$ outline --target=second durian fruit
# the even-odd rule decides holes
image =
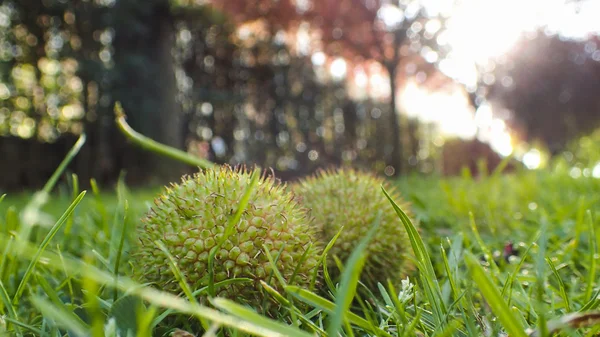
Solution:
[[[319,237],[323,245],[327,245],[344,226],[340,235],[328,254],[327,268],[334,278],[340,275],[334,256],[344,263],[375,222],[379,212],[381,213],[379,230],[372,239],[367,249],[368,255],[360,280],[371,290],[376,291],[378,282],[386,286],[389,279],[394,285],[399,284],[401,279],[412,267],[411,261],[406,256],[411,250],[410,240],[402,223],[389,201],[380,189],[382,184],[403,210],[408,212],[408,204],[401,200],[396,190],[383,179],[372,174],[352,169],[320,170],[316,175],[297,182],[292,187],[294,192],[303,205],[309,209]]]

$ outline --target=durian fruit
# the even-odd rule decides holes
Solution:
[[[383,179],[371,174],[353,169],[341,168],[334,170],[320,170],[317,174],[294,183],[291,188],[301,203],[309,209],[315,227],[323,246],[328,244],[343,226],[343,230],[328,254],[327,264],[329,273],[335,278],[339,276],[340,272],[335,261],[334,256],[344,263],[375,222],[379,212],[381,211],[379,230],[372,239],[367,249],[368,255],[360,280],[372,291],[377,291],[377,283],[387,286],[388,279],[394,284],[399,284],[402,277],[412,270],[413,266],[407,255],[411,250],[410,242],[404,226],[381,189],[381,184],[406,213],[409,205],[401,200],[397,191]]]
[[[159,289],[181,294],[181,288],[170,268],[166,254],[154,243],[160,239],[176,261],[179,268],[193,291],[208,285],[208,266],[209,252],[221,239],[230,218],[234,217],[241,199],[251,180],[251,173],[245,169],[223,166],[200,172],[191,177],[185,175],[179,184],[173,184],[158,198],[137,229],[138,239],[134,245],[132,255],[134,275],[140,282],[152,284]],[[276,266],[286,282],[308,288],[321,257],[314,230],[308,224],[307,210],[299,205],[288,190],[274,178],[262,175],[251,196],[249,203],[233,233],[224,243],[216,254],[214,264],[214,283],[234,278],[251,278],[252,282],[232,283],[216,289],[216,296],[225,297],[250,306],[264,313],[275,307],[260,285],[261,280],[281,291],[263,246],[267,249],[276,262]],[[202,303],[206,303],[206,294],[198,298]]]

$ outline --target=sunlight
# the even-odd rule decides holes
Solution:
[[[485,103],[480,105],[475,114],[474,120],[478,131],[478,139],[483,142],[487,143],[498,153],[503,156],[507,156],[513,153],[514,148],[513,145],[513,139],[508,128],[503,120],[495,117],[492,108],[489,104]]]
[[[354,79],[356,85],[361,88],[365,88],[367,86],[368,82],[368,78],[366,74],[366,73],[362,70],[356,72]]]
[[[491,137],[489,143],[492,149],[502,156],[506,157],[507,156],[511,155],[513,151],[512,138],[510,134],[506,132],[500,132],[495,136]]]
[[[392,29],[396,27],[404,21],[404,12],[397,6],[389,4],[385,4],[378,10],[377,14],[378,18],[383,21],[383,22],[388,29]]]
[[[338,80],[342,79],[346,76],[347,66],[346,61],[342,58],[337,58],[331,63],[330,68],[330,72],[333,77],[333,78]]]
[[[548,34],[560,34],[565,37],[579,39],[587,38],[592,32],[600,33],[600,21],[595,13],[600,12],[600,1],[585,1],[577,4],[569,3],[565,0],[462,0],[451,12],[444,31],[437,37],[437,44],[450,47],[450,52],[439,64],[439,69],[446,75],[464,85],[471,92],[476,89],[481,78],[479,67],[493,65],[490,61],[509,52],[524,34],[535,31],[540,27],[545,27]],[[489,105],[483,105],[478,108],[474,118],[463,116],[467,109],[433,93],[424,93],[409,85],[404,92],[402,98],[407,113],[421,120],[435,121],[445,132],[455,135],[468,135],[476,132],[479,139],[489,144],[497,152],[503,156],[513,154],[515,141],[504,121],[495,117]],[[390,13],[377,13],[387,26],[401,23],[397,17],[401,12],[394,12],[392,6],[384,9]],[[541,158],[533,149],[523,159],[527,167],[534,168],[540,166]],[[442,28],[437,20],[432,20],[426,26],[427,31],[434,32]],[[435,7],[434,3],[424,4],[428,10]],[[579,12],[575,6],[580,6]],[[433,53],[430,58],[435,59]]]
[[[600,1],[585,1],[577,4],[563,0],[464,0],[452,12],[446,26],[446,31],[439,35],[437,42],[441,45],[445,45],[451,47],[451,55],[440,64],[440,69],[451,77],[470,85],[477,73],[474,66],[486,64],[489,60],[507,53],[521,37],[523,33],[532,32],[541,27],[545,27],[548,33],[558,33],[565,37],[579,39],[588,37],[592,32],[600,33],[600,23],[596,13],[600,12]],[[578,11],[576,6],[581,6]]]
[[[445,40],[458,58],[464,58],[479,64],[487,62],[490,58],[501,55],[510,49],[519,38],[522,32],[534,28],[535,24],[530,14],[543,5],[539,2],[550,2],[554,0],[530,0],[526,1],[518,0],[492,1],[468,0],[463,2],[463,5],[457,8],[448,22]]]
[[[536,169],[540,167],[541,163],[541,152],[534,148],[525,153],[525,154],[522,159],[523,164],[529,169]]]
[[[441,135],[469,139],[474,137],[477,131],[477,127],[467,98],[462,91],[454,90],[447,92],[431,92],[421,88],[412,79],[406,86],[401,94],[402,109],[410,118],[415,118],[424,123],[431,123],[437,126]]]
[[[592,171],[592,177],[599,179],[600,179],[600,162],[598,162],[594,167]]]
[[[325,64],[326,59],[326,55],[322,52],[317,52],[311,55],[311,62],[316,66],[321,66]]]

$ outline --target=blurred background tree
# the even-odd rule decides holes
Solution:
[[[371,169],[389,176],[414,172],[456,174],[463,165],[473,167],[477,156],[487,157],[492,166],[510,153],[520,160],[530,158],[528,167],[540,166],[538,153],[546,148],[556,155],[568,142],[596,128],[600,105],[594,90],[600,82],[598,32],[591,15],[597,7],[590,1],[544,6],[534,0],[522,3],[491,2],[488,7],[475,0],[431,1],[425,0],[282,0],[278,1],[122,0],[5,0],[0,6],[0,189],[34,188],[43,183],[80,133],[85,132],[89,141],[70,168],[86,183],[92,176],[104,184],[113,182],[124,169],[129,184],[146,184],[176,179],[180,174],[195,170],[132,147],[115,129],[112,110],[115,101],[122,101],[132,128],[156,140],[220,163],[247,163],[273,168],[282,179],[292,179],[331,165],[352,165]],[[558,13],[568,31],[560,31],[552,16]],[[538,22],[534,13],[542,7],[548,20]],[[574,22],[589,22],[582,32],[572,30]]]
[[[524,137],[530,141],[538,140],[546,144],[552,153],[556,154],[565,149],[568,142],[581,135],[592,131],[600,126],[600,98],[597,93],[600,86],[600,53],[599,48],[600,38],[595,37],[585,41],[565,40],[556,35],[547,35],[542,30],[531,34],[518,42],[514,51],[507,56],[507,62],[497,64],[492,76],[498,79],[487,87],[487,99],[497,111],[507,111],[512,127],[521,129]]]

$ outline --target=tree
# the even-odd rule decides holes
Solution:
[[[24,1],[6,1],[0,8],[9,19],[9,23],[1,29],[4,46],[8,45],[12,48],[5,48],[2,56],[4,69],[0,85],[5,88],[7,96],[0,100],[0,120],[22,120],[20,125],[0,123],[0,136],[8,137],[0,140],[9,143],[14,136],[27,140],[17,143],[19,152],[28,153],[43,148],[46,153],[53,148],[59,151],[53,155],[59,158],[64,156],[69,145],[64,135],[69,133],[78,134],[85,130],[88,135],[86,146],[74,166],[84,182],[99,172],[98,161],[90,160],[99,156],[96,145],[103,143],[100,131],[95,126],[102,109],[97,102],[104,87],[101,73],[107,70],[98,56],[103,46],[100,35],[107,27],[105,19],[109,9],[106,5],[84,1]],[[23,166],[21,175],[28,176],[37,169],[40,180],[48,179],[46,166],[29,162],[29,166]],[[38,185],[37,181],[29,179],[22,184]],[[35,142],[51,143],[47,145],[40,145]],[[16,175],[20,169],[12,167]]]
[[[398,7],[385,0],[331,0],[315,1],[306,6],[291,0],[274,2],[264,1],[214,1],[212,5],[231,14],[237,22],[246,22],[254,20],[265,20],[276,31],[280,29],[296,29],[301,22],[309,22],[313,29],[318,30],[325,50],[329,55],[343,57],[352,62],[361,62],[367,60],[374,60],[382,64],[389,74],[390,96],[390,124],[395,126],[392,138],[393,154],[391,163],[396,174],[402,173],[403,155],[401,134],[404,127],[397,112],[396,92],[398,88],[399,66],[403,60],[424,50],[429,64],[426,68],[429,73],[437,71],[430,64],[436,61],[440,56],[435,54],[431,47],[436,45],[436,38],[442,27],[444,18],[436,13],[430,13],[417,1],[400,1]],[[431,24],[426,24],[433,19]]]
[[[171,52],[175,38],[175,22],[179,19],[202,21],[205,13],[172,6],[170,0],[137,1],[133,0],[109,1],[10,0],[0,5],[0,9],[10,21],[7,27],[0,27],[0,42],[12,48],[3,48],[0,60],[3,71],[0,86],[3,98],[0,102],[0,136],[11,136],[52,143],[67,134],[86,133],[88,141],[72,166],[84,184],[93,176],[102,181],[113,181],[122,169],[130,173],[128,177],[142,183],[153,177],[170,179],[181,174],[183,168],[174,163],[129,145],[114,127],[112,107],[116,100],[121,101],[128,115],[130,124],[137,130],[160,142],[179,148],[183,147],[181,103],[176,100],[179,91]],[[21,120],[19,126],[10,120]],[[60,157],[66,153],[55,153]]]
[[[597,94],[597,89],[600,85],[600,38],[596,37],[586,41],[568,40],[555,35],[547,35],[540,30],[533,36],[523,38],[503,62],[497,62],[493,72],[484,76],[490,76],[495,82],[484,87],[486,100],[490,102],[497,113],[505,116],[515,129],[522,130],[523,136],[529,140],[540,140],[547,144],[552,153],[556,153],[563,149],[569,140],[600,126],[600,99]]]
[[[114,30],[113,48],[114,52],[114,67],[112,71],[112,101],[120,101],[129,117],[128,121],[133,128],[159,142],[178,148],[183,148],[181,105],[176,101],[178,90],[175,75],[174,61],[172,55],[172,50],[175,44],[175,19],[168,0],[132,1],[117,1],[111,16],[111,26]],[[120,154],[121,167],[135,168],[133,175],[147,176],[144,171],[150,168],[153,174],[162,177],[173,178],[183,173],[183,168],[172,161],[161,158],[153,154],[132,149]]]

